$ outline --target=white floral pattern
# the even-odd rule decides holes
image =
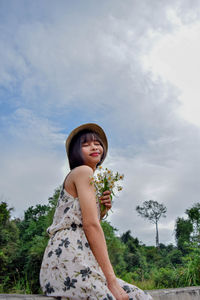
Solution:
[[[40,272],[40,282],[43,292],[48,296],[58,297],[58,299],[91,300],[97,299],[102,300],[114,300],[115,298],[110,291],[107,286],[105,277],[96,259],[91,250],[82,226],[82,218],[79,200],[73,197],[65,190],[63,184],[60,194],[52,225],[47,230],[50,237],[48,244],[45,250]],[[129,300],[152,300],[151,296],[135,286],[118,279],[119,283],[129,295]],[[98,214],[100,218],[100,211],[98,199],[97,198],[97,203]]]

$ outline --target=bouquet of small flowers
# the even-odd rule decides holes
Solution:
[[[108,168],[103,169],[102,166],[100,166],[96,169],[99,171],[96,175],[97,176],[91,176],[90,179],[91,179],[90,184],[94,184],[94,186],[95,186],[98,198],[101,197],[104,191],[108,190],[111,192],[110,196],[112,201],[113,196],[115,196],[115,190],[120,191],[122,190],[122,186],[117,184],[116,184],[119,180],[123,180],[124,176],[123,174],[120,174],[117,172],[114,174],[112,170],[106,169]],[[106,208],[104,204],[100,204],[101,211],[102,213],[105,209]]]

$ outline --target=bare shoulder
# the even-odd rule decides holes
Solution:
[[[73,176],[77,178],[80,176],[92,176],[93,174],[93,169],[90,167],[86,165],[82,165],[80,166],[75,168],[72,172]]]
[[[93,175],[93,169],[90,167],[86,165],[81,165],[83,166],[76,167],[73,171],[73,182],[77,192],[78,196],[81,197],[81,195],[88,195],[89,191],[92,191],[92,194],[95,190],[93,185],[91,185],[91,178]]]

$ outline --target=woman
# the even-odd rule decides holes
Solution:
[[[52,224],[47,230],[50,236],[49,242],[45,251],[40,273],[40,281],[42,289],[47,296],[61,297],[63,299],[90,299],[109,300],[113,299],[122,300],[134,299],[141,300],[151,300],[151,296],[134,286],[126,283],[116,277],[109,259],[104,235],[99,221],[106,212],[100,213],[99,202],[95,192],[94,186],[90,184],[90,178],[96,170],[97,166],[101,165],[105,158],[107,153],[108,145],[106,136],[102,128],[96,124],[92,123],[88,123],[80,126],[73,130],[66,140],[66,149],[71,170],[65,179],[63,184]],[[107,191],[101,200],[105,204],[106,210],[111,207],[110,192]]]

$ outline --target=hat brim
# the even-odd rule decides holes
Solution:
[[[85,130],[90,130],[96,132],[100,137],[105,147],[105,153],[104,160],[107,154],[108,147],[108,143],[106,135],[103,129],[98,125],[94,123],[87,123],[78,127],[73,130],[72,131],[69,135],[66,141],[66,151],[69,158],[69,150],[71,142],[74,136],[78,134],[80,131]]]

